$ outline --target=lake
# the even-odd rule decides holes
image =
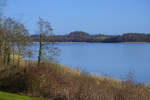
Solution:
[[[128,72],[133,72],[134,74],[134,80],[138,82],[150,83],[150,44],[146,43],[59,43],[54,45],[59,48],[61,51],[61,53],[59,59],[59,63],[63,65],[69,66],[73,68],[77,68],[88,72],[93,74],[97,74],[102,76],[106,75],[115,78],[123,80],[126,79],[126,74],[127,76]],[[38,44],[33,44],[32,46],[35,51],[36,56],[37,54]]]

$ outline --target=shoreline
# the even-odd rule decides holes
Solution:
[[[150,42],[108,42],[110,43],[106,42],[53,42],[55,44],[61,44],[59,43],[68,44],[72,44],[85,43],[83,44],[88,43],[101,43],[110,44],[108,43],[115,44],[119,43],[124,44],[150,44]],[[50,43],[48,44],[53,43],[51,42],[43,42],[46,43]],[[33,42],[33,44],[38,43],[40,42]]]
[[[150,42],[121,42],[119,43],[130,44],[150,44]]]

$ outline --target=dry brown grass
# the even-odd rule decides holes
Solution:
[[[33,61],[32,65],[24,67],[18,68],[16,67],[15,69],[11,66],[0,72],[0,90],[3,90],[12,91],[12,87],[14,87],[13,90],[18,93],[22,92],[26,95],[38,97],[52,98],[55,100],[149,100],[150,94],[150,86],[148,85],[140,84],[127,80],[128,81],[123,81],[115,79],[113,79],[109,77],[102,77],[95,75],[91,75],[88,73],[81,72],[78,70],[74,69],[64,66],[58,65],[60,64],[46,63],[42,63],[40,67],[37,67],[37,64]],[[1,79],[5,79],[2,82]],[[15,84],[10,84],[13,82]],[[5,83],[5,85],[2,84]],[[1,88],[4,87],[6,88]]]

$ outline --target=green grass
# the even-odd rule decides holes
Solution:
[[[24,96],[14,94],[2,92],[0,92],[0,100],[51,100],[49,99],[45,99],[35,98]]]

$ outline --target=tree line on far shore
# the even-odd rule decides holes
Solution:
[[[112,35],[96,34],[92,35],[88,33],[81,31],[75,31],[68,34],[64,35],[53,35],[53,41],[58,42],[96,42],[111,43],[129,42],[150,42],[150,34],[140,33],[125,33],[122,35]],[[39,41],[39,37],[36,33],[35,35],[31,35],[32,40],[35,42]]]

